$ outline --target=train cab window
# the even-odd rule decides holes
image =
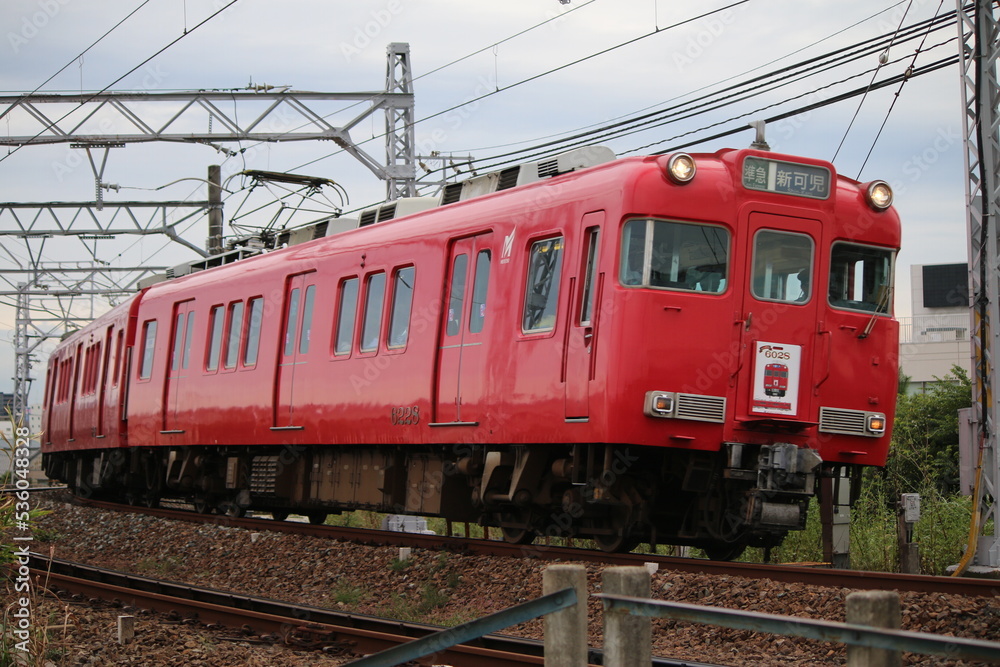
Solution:
[[[157,320],[149,320],[143,324],[143,338],[139,376],[140,379],[150,379],[152,372],[157,324]]]
[[[213,306],[210,312],[210,320],[208,354],[206,362],[206,368],[209,372],[218,370],[223,337],[223,329],[225,322],[225,309],[223,305]]]
[[[354,277],[345,280],[341,283],[339,301],[337,312],[337,324],[335,332],[334,355],[345,355],[350,353],[353,345],[359,286],[359,279]]]
[[[224,361],[224,368],[229,369],[235,368],[239,354],[239,350],[242,333],[244,306],[243,301],[237,301],[229,304],[227,322],[226,341]]]
[[[120,330],[117,333],[115,348],[114,367],[112,381],[112,386],[117,388],[119,381],[119,373],[121,372],[122,362],[124,335],[124,331]]]
[[[415,268],[411,266],[399,269],[395,273],[390,316],[388,348],[397,348],[405,346],[408,338],[409,323],[412,304],[415,273]]]
[[[361,352],[369,352],[377,350],[378,340],[381,327],[386,277],[384,272],[370,274],[366,279],[365,303],[362,324]]]
[[[623,285],[675,290],[694,291],[718,294],[725,290],[728,276],[729,231],[717,226],[638,218],[627,223],[623,229],[619,278]]]
[[[489,283],[491,263],[491,250],[485,249],[479,251],[477,255],[473,284],[472,305],[470,315],[469,332],[478,333],[484,329],[486,314],[486,301]]]
[[[182,369],[188,369],[194,329],[194,323],[195,315],[194,311],[189,311],[187,314],[186,321],[181,366]]]
[[[755,237],[753,255],[753,274],[751,280],[751,292],[756,299],[789,303],[806,303],[810,298],[814,248],[812,239],[808,235],[771,230],[759,230]]]
[[[834,244],[831,250],[831,258],[828,297],[830,305],[836,308],[888,314],[891,302],[893,251],[886,249],[841,242]]]
[[[263,314],[263,297],[252,298],[248,301],[249,311],[249,324],[247,332],[247,337],[244,354],[243,365],[248,367],[256,364],[259,350],[260,336]]]
[[[532,245],[529,255],[528,275],[522,320],[522,331],[526,333],[553,330],[555,323],[564,242],[562,236],[537,242]]]

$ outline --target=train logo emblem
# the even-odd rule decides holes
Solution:
[[[516,230],[504,237],[501,255],[501,264],[505,264],[509,262],[511,258],[513,246],[513,243],[516,231]]]

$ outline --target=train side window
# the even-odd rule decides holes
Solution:
[[[316,285],[310,285],[306,287],[304,298],[303,311],[302,326],[299,339],[299,345],[298,354],[305,354],[308,352],[311,334],[311,327]]]
[[[460,330],[464,303],[468,256],[463,253],[454,257],[452,272],[452,278],[449,292],[448,313],[446,332],[447,336],[453,336],[458,334]]]
[[[593,227],[586,230],[586,245],[587,249],[583,287],[581,295],[580,325],[589,325],[592,319],[598,261],[597,257],[599,234],[599,228]]]
[[[522,323],[522,331],[526,333],[552,330],[555,325],[562,257],[564,244],[562,236],[535,242],[530,249],[526,290]]]
[[[249,322],[247,332],[243,363],[244,366],[248,367],[255,366],[259,351],[260,334],[261,330],[263,314],[263,297],[255,297],[248,300],[249,312]]]
[[[210,312],[210,318],[208,354],[206,362],[206,370],[211,371],[216,371],[219,365],[223,336],[223,329],[225,322],[225,307],[221,305],[213,306]]]
[[[648,219],[636,219],[628,222],[623,229],[619,278],[623,285],[719,294],[725,290],[728,271],[729,234],[728,230],[717,226]]]
[[[179,369],[181,360],[181,347],[183,342],[184,318],[184,312],[177,313],[174,328],[171,359],[171,371],[175,371]]]
[[[342,281],[340,289],[337,313],[337,322],[334,345],[334,355],[340,355],[350,354],[353,344],[358,298],[359,280],[356,276]]]
[[[236,301],[229,304],[227,323],[227,329],[225,338],[226,342],[224,357],[224,368],[229,369],[235,368],[239,354],[239,349],[242,333],[244,306],[243,301]]]
[[[157,320],[148,320],[143,325],[143,339],[139,377],[141,379],[150,379],[152,372],[157,325]]]
[[[489,283],[491,264],[491,251],[487,249],[478,251],[473,282],[472,305],[470,316],[469,329],[470,333],[480,333],[484,328],[486,313],[486,301]]]
[[[806,303],[810,298],[814,248],[812,239],[808,235],[772,230],[761,230],[754,236],[753,273],[751,280],[751,292],[757,299],[790,303]]]
[[[381,328],[383,306],[386,277],[384,271],[369,275],[366,279],[365,303],[362,324],[361,352],[369,352],[377,350],[379,335]]]
[[[893,280],[892,271],[894,254],[892,250],[849,243],[840,242],[834,244],[831,250],[831,255],[828,297],[830,305],[837,308],[879,313],[889,313]]]
[[[392,304],[391,302],[388,344],[388,348],[397,348],[404,347],[407,342],[410,316],[411,312],[414,286],[415,268],[411,266],[396,270],[393,285]]]

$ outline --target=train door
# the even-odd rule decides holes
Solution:
[[[310,345],[312,319],[316,287],[314,273],[293,275],[287,279],[283,316],[283,336],[278,358],[277,391],[273,428],[295,430],[303,428],[301,416],[296,414],[296,407],[302,405],[303,401],[296,394],[296,387],[303,383],[296,378],[302,376],[305,364],[307,364]]]
[[[565,380],[565,419],[570,420],[585,420],[589,418],[589,399],[593,365],[593,348],[598,322],[596,305],[600,303],[599,294],[603,275],[599,271],[600,228],[604,218],[604,211],[586,213],[583,218],[584,233],[578,273],[574,281],[578,286],[574,291],[571,316],[569,320],[564,348]]]
[[[107,328],[102,352],[101,367],[100,373],[98,377],[99,385],[99,398],[97,406],[97,422],[96,437],[105,437],[105,428],[107,397],[107,393],[109,382],[109,364],[113,347],[115,326],[112,325]]]
[[[163,432],[183,433],[182,422],[179,418],[181,398],[185,381],[188,376],[191,359],[191,349],[193,341],[195,314],[194,310],[195,300],[190,300],[174,304],[171,338],[171,350],[165,388],[163,408]]]
[[[483,405],[489,389],[485,377],[487,357],[484,347],[487,326],[490,320],[487,300],[492,258],[492,234],[486,233],[452,242],[446,278],[446,292],[439,337],[439,348],[436,385],[435,423],[477,425],[482,418]]]
[[[818,334],[817,314],[823,295],[814,288],[820,260],[817,245],[821,237],[821,223],[817,220],[755,212],[750,212],[746,240],[747,255],[743,315],[743,353],[737,414],[742,421],[781,418],[806,421],[810,412],[811,386],[804,386],[815,353]]]

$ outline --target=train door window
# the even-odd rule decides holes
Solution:
[[[242,333],[244,306],[243,301],[236,301],[229,304],[227,323],[227,329],[225,338],[226,342],[224,357],[224,368],[229,369],[235,368],[239,354],[239,350]]]
[[[808,235],[771,230],[760,230],[756,235],[754,243],[753,270],[751,281],[751,292],[757,299],[790,303],[804,303],[810,299],[814,248],[813,240]]]
[[[469,331],[474,334],[483,331],[486,315],[486,301],[489,283],[491,264],[491,250],[486,249],[478,251],[473,282],[472,305],[470,313]]]
[[[208,356],[206,362],[206,370],[215,372],[218,368],[222,346],[223,334],[223,330],[225,322],[225,307],[221,305],[213,307],[210,312],[210,319],[208,352]]]
[[[383,306],[386,277],[384,272],[380,272],[369,275],[366,280],[365,304],[362,323],[361,352],[368,352],[375,351],[378,346],[379,335],[381,328]]]
[[[599,235],[599,228],[593,227],[586,230],[586,253],[583,288],[581,292],[580,325],[586,325],[591,323],[592,318],[597,270],[597,255]]]
[[[139,378],[142,379],[149,379],[152,373],[155,345],[157,322],[156,320],[149,320],[144,323],[143,328],[143,342]]]
[[[248,367],[255,366],[259,351],[260,336],[263,314],[263,297],[250,298],[248,302],[249,310],[249,321],[243,362],[244,366]]]
[[[460,330],[464,303],[468,257],[465,253],[454,257],[452,272],[452,278],[449,292],[448,311],[448,317],[446,327],[447,336],[453,336],[458,334]]]
[[[535,242],[532,246],[529,255],[528,273],[522,321],[522,330],[526,333],[552,330],[555,324],[563,248],[563,237],[558,237]]]
[[[189,365],[191,347],[193,338],[195,314],[193,310],[187,313],[183,348],[182,363],[181,365],[182,369],[187,369]]]
[[[306,287],[304,298],[302,322],[298,350],[299,354],[305,354],[308,352],[311,334],[311,327],[316,285],[310,285]]]
[[[300,288],[293,288],[289,294],[286,317],[286,323],[284,337],[284,356],[291,356],[295,348],[295,334],[298,321],[298,316],[300,296]]]
[[[393,285],[393,290],[390,314],[388,348],[399,348],[405,346],[408,338],[408,330],[412,304],[415,273],[415,268],[411,266],[402,268],[396,270]]]
[[[119,373],[121,372],[123,349],[123,330],[118,330],[115,348],[115,358],[112,382],[112,386],[117,387],[119,382]]]
[[[339,294],[339,302],[337,312],[337,324],[335,332],[334,355],[344,355],[349,354],[353,346],[353,342],[357,309],[359,280],[356,276],[342,281]]]
[[[839,308],[869,312],[889,313],[892,281],[893,250],[840,242],[834,244],[831,250],[831,258],[828,296],[830,305]]]

